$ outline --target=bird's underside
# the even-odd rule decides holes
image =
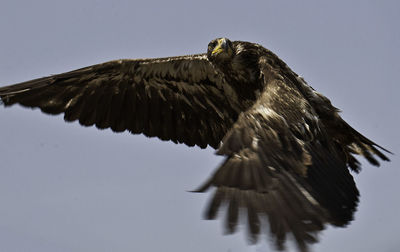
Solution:
[[[206,218],[215,219],[220,209],[226,209],[225,228],[228,233],[234,233],[241,218],[247,221],[248,237],[250,242],[257,242],[260,233],[268,231],[277,249],[283,250],[287,236],[292,237],[300,251],[308,251],[308,245],[317,241],[317,233],[325,228],[326,224],[344,227],[352,220],[360,195],[348,168],[356,172],[361,170],[355,155],[361,155],[374,165],[379,165],[376,156],[383,160],[389,160],[379,149],[386,151],[356,131],[343,120],[327,98],[316,92],[273,53],[257,44],[221,38],[211,41],[206,54],[201,54],[167,58],[112,61],[0,88],[0,97],[5,106],[20,104],[27,107],[38,108],[49,114],[63,114],[66,121],[77,121],[84,126],[96,125],[99,129],[110,128],[116,132],[128,131],[192,146],[196,145],[202,148],[209,146],[217,149],[217,154],[226,158],[215,172],[197,191],[202,192],[212,187],[217,187],[207,207]]]

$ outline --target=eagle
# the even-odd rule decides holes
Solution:
[[[95,126],[100,129],[110,128],[115,132],[127,131],[200,148],[212,147],[225,159],[210,177],[194,192],[204,192],[213,187],[214,192],[205,210],[205,219],[216,219],[221,212],[225,213],[224,228],[227,233],[235,233],[239,223],[246,223],[248,241],[256,244],[261,233],[267,232],[276,249],[285,250],[288,237],[295,242],[298,251],[308,251],[312,243],[318,242],[318,233],[329,225],[344,227],[352,221],[359,201],[359,192],[350,171],[359,172],[361,167],[356,155],[364,156],[372,165],[379,166],[379,160],[390,161],[384,152],[391,153],[359,133],[341,118],[338,109],[332,105],[329,99],[317,92],[271,51],[258,44],[241,41],[232,41],[226,38],[216,38],[208,44],[207,53],[163,58],[115,60],[8,86],[0,87],[0,97],[4,106],[19,104],[26,107],[37,108],[48,114],[64,114],[65,122],[77,121],[84,126]]]

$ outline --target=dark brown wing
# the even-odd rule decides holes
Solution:
[[[336,113],[330,117],[324,118],[323,121],[326,126],[328,133],[331,134],[335,142],[339,145],[346,160],[349,166],[353,171],[357,172],[361,171],[361,165],[357,159],[355,155],[361,155],[365,157],[372,165],[379,166],[380,164],[378,160],[374,156],[374,155],[378,156],[381,160],[388,161],[391,160],[378,149],[380,149],[388,153],[392,153],[384,148],[378,145],[364,136],[354,129],[340,117],[338,113]]]
[[[340,226],[346,225],[352,218],[358,202],[359,193],[343,159],[342,159],[313,108],[292,83],[287,81],[274,71],[268,64],[264,64],[261,70],[265,80],[265,89],[253,107],[239,116],[238,120],[224,138],[218,154],[226,156],[225,161],[210,179],[199,191],[203,191],[212,186],[218,187],[208,206],[206,218],[214,220],[220,207],[226,206],[227,212],[225,225],[228,233],[234,232],[241,214],[247,215],[248,231],[250,241],[256,242],[258,235],[264,227],[263,224],[265,216],[269,223],[269,232],[274,239],[278,249],[284,249],[284,243],[289,234],[294,239],[300,251],[308,251],[308,244],[317,241],[316,234],[328,223]]]
[[[0,88],[0,97],[6,106],[17,104],[33,108],[38,107],[45,113],[54,114],[65,113],[64,117],[66,121],[72,121],[79,120],[80,124],[87,126],[96,125],[99,129],[109,128],[117,132],[128,130],[133,133],[143,133],[147,136],[156,136],[162,139],[186,144],[190,146],[197,145],[204,149],[207,145],[217,148],[223,136],[237,118],[238,114],[237,106],[233,102],[235,98],[222,78],[207,59],[205,54],[166,58],[135,60],[124,60],[112,61],[79,69],[69,72],[33,80]]]
[[[295,85],[312,106],[325,127],[328,134],[340,150],[340,152],[347,164],[353,171],[358,172],[361,170],[361,165],[357,159],[356,155],[362,155],[372,164],[376,166],[380,165],[378,160],[374,156],[374,155],[378,156],[381,160],[390,161],[390,160],[382,151],[392,154],[391,152],[380,146],[364,136],[357,131],[341,118],[339,114],[340,110],[333,106],[328,98],[312,89],[304,80],[292,71],[285,65],[281,68],[286,72],[285,78],[295,84]]]

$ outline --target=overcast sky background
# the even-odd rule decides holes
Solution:
[[[400,247],[399,144],[399,132],[400,14],[399,1],[280,1],[276,0],[242,1],[84,1],[80,0],[60,1],[29,1],[1,0],[0,5],[0,86],[58,73],[114,59],[172,56],[205,52],[209,41],[220,36],[259,43],[272,50],[317,90],[330,98],[334,105],[343,110],[342,116],[361,133],[397,154],[390,163],[384,163],[380,169],[363,162],[363,172],[355,177],[361,193],[361,201],[353,223],[346,229],[330,228],[320,235],[321,242],[314,247],[314,251],[334,252],[338,251],[395,252]],[[43,252],[130,251],[221,251],[225,252],[266,251],[270,248],[262,236],[262,243],[255,246],[248,246],[243,232],[228,236],[222,234],[221,221],[204,221],[201,216],[209,194],[195,194],[186,192],[197,187],[210,175],[222,159],[214,155],[212,149],[201,150],[128,133],[115,134],[108,130],[81,127],[78,123],[65,123],[61,116],[50,116],[16,106],[8,109],[0,108],[0,252],[39,251]]]

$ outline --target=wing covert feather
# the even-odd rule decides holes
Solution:
[[[45,113],[54,114],[64,113],[65,121],[73,121],[78,120],[81,125],[88,126],[95,125],[100,129],[110,128],[114,131],[119,132],[126,130],[136,134],[141,133],[151,137],[156,136],[163,140],[171,140],[176,143],[184,143],[190,146],[197,145],[204,149],[207,145],[217,148],[222,137],[236,119],[239,111],[233,96],[227,97],[225,92],[228,87],[221,76],[208,60],[204,54],[166,58],[135,60],[119,60],[91,66],[65,73],[37,79],[14,85],[0,88],[0,97],[6,106],[17,104],[33,108],[38,107]]]

